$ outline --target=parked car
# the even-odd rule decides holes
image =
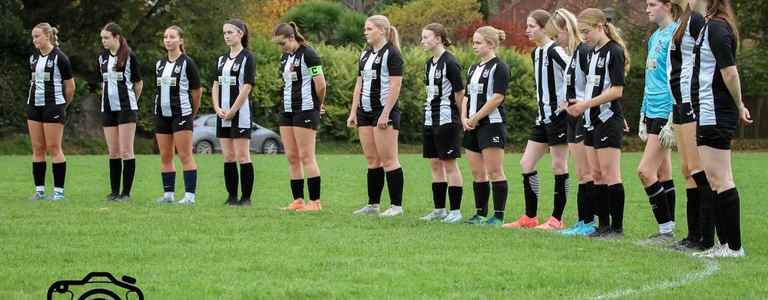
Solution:
[[[193,139],[192,139],[194,152],[200,154],[209,154],[221,151],[221,146],[216,135],[216,123],[217,117],[213,114],[205,114],[197,117],[194,121]],[[273,131],[263,127],[256,123],[252,123],[252,127],[250,145],[250,152],[268,154],[275,154],[283,152],[283,146],[279,135]]]

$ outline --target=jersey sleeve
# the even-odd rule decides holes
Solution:
[[[461,76],[461,67],[456,61],[451,59],[451,60],[446,61],[446,67],[447,75],[446,73],[447,78],[451,85],[454,92],[464,90],[464,88]]]
[[[320,58],[314,49],[307,47],[304,53],[304,59],[307,66],[312,77],[317,77],[315,76],[323,75],[323,68],[322,63]]]
[[[578,59],[581,70],[584,74],[588,73],[589,63],[591,48],[583,44],[582,43],[582,47],[579,48]]]
[[[130,66],[131,76],[130,81],[135,83],[141,81],[140,66],[138,61],[136,58],[135,54],[131,52],[129,56],[130,62]]]
[[[188,58],[187,59],[186,74],[187,78],[189,81],[189,89],[197,89],[201,88],[201,84],[200,79],[199,72],[198,68],[196,64],[192,59]]]
[[[734,36],[727,24],[721,21],[711,21],[708,26],[709,36],[709,43],[717,64],[718,68],[723,69],[735,65],[736,63],[734,44]]]
[[[505,95],[508,88],[511,75],[508,67],[506,64],[499,62],[496,66],[495,71],[493,75],[493,92],[496,94],[500,94]]]
[[[101,55],[97,58],[96,63],[96,77],[100,85],[102,81],[103,83],[103,76],[101,68],[102,62],[102,57]]]
[[[60,54],[57,59],[57,66],[60,72],[60,73],[62,80],[68,80],[73,78],[71,66],[70,62],[67,56],[62,54]]]
[[[389,54],[387,62],[387,66],[389,71],[390,76],[403,76],[404,68],[404,64],[400,52],[393,48],[391,48]]]
[[[625,86],[625,60],[624,51],[618,44],[614,44],[614,46],[610,48],[610,60],[608,63],[608,73],[610,77],[612,86]]]
[[[549,55],[553,60],[560,68],[562,70],[563,70],[567,67],[567,62],[570,61],[570,58],[563,48],[559,46],[558,46],[551,48]]]
[[[221,56],[217,58],[216,63],[214,66],[214,72],[211,73],[210,83],[218,82],[220,74],[219,75],[220,70],[220,66],[222,63],[223,56]]]
[[[247,53],[247,57],[245,63],[244,84],[248,84],[255,85],[255,59],[253,55],[251,53]]]

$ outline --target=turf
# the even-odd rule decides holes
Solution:
[[[253,208],[224,208],[223,161],[219,155],[196,157],[199,167],[198,203],[194,208],[155,204],[153,200],[161,194],[158,156],[138,156],[137,175],[132,203],[106,204],[102,198],[109,192],[106,156],[68,156],[67,201],[56,203],[27,201],[33,189],[29,156],[0,156],[0,266],[0,299],[43,299],[50,284],[60,279],[79,279],[91,271],[107,271],[119,276],[127,274],[136,278],[147,299],[353,298],[358,299],[404,298],[450,299],[577,298],[624,296],[632,298],[764,298],[768,293],[766,208],[761,190],[765,185],[766,153],[735,154],[734,159],[735,178],[741,195],[743,240],[749,257],[739,260],[704,261],[676,252],[638,246],[633,243],[656,230],[647,200],[634,173],[639,154],[624,154],[622,165],[627,197],[624,241],[596,241],[539,232],[428,223],[417,219],[432,207],[429,166],[419,155],[401,155],[406,180],[405,197],[406,216],[390,220],[373,217],[351,217],[351,212],[365,202],[365,163],[362,155],[320,155],[319,162],[323,176],[323,212],[308,214],[291,213],[277,209],[290,201],[286,159],[281,156],[254,156],[256,179]],[[523,212],[522,190],[517,154],[507,154],[505,170],[510,181],[507,221]],[[543,199],[539,210],[541,217],[551,213],[552,178],[547,158],[540,163]],[[471,181],[465,159],[460,160],[466,186],[462,212],[467,217],[473,213]],[[684,186],[677,175],[678,234],[684,234]],[[575,217],[575,182],[566,209],[566,224],[571,224]],[[182,197],[183,182],[179,173],[177,180],[177,198]],[[47,181],[51,183],[50,166]]]

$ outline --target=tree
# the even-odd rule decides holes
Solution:
[[[384,8],[381,13],[389,18],[391,23],[396,26],[400,34],[401,40],[406,43],[418,43],[421,36],[421,29],[426,25],[435,22],[443,24],[447,28],[453,29],[482,20],[482,16],[479,12],[480,4],[475,0],[422,0],[410,2],[402,6],[395,5],[391,5]]]

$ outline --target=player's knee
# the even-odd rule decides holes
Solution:
[[[294,165],[300,164],[301,160],[298,153],[287,153],[286,156],[287,159],[289,164]]]

